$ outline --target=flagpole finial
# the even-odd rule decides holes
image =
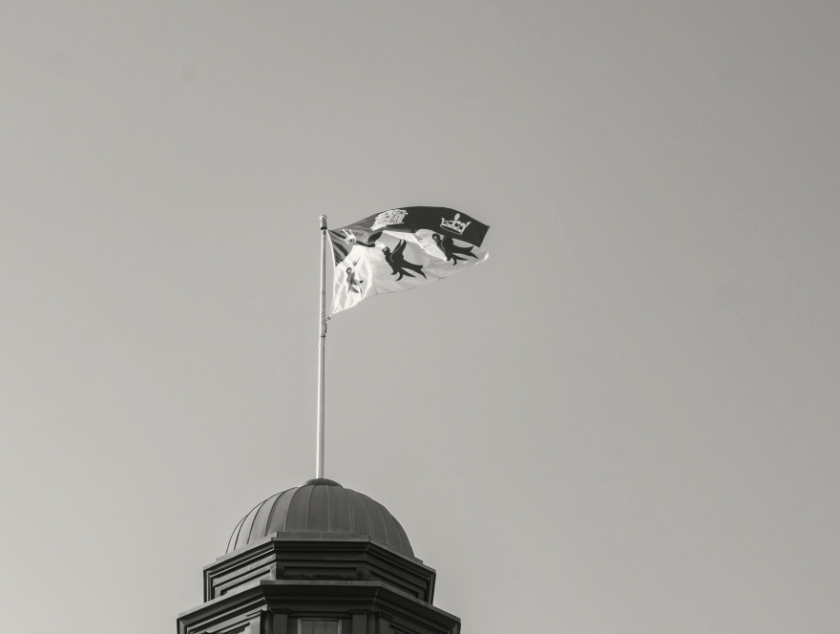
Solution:
[[[320,218],[320,229],[322,230],[326,230],[327,228],[327,216],[325,215],[321,215]]]

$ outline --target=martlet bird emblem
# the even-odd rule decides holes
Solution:
[[[459,255],[467,255],[477,259],[477,257],[472,251],[472,246],[462,247],[454,244],[453,239],[449,236],[444,236],[436,233],[432,235],[434,243],[443,251],[447,261],[451,260],[454,265],[459,261],[466,261],[465,257],[459,257]]]
[[[351,245],[357,245],[371,248],[376,246],[376,241],[381,237],[382,233],[381,231],[370,234],[368,238],[368,242],[361,241],[352,231],[345,229],[341,231],[345,234],[343,241]]]
[[[393,252],[386,245],[382,250],[386,260],[391,267],[393,275],[398,275],[397,280],[399,282],[404,276],[411,277],[415,276],[407,270],[413,271],[421,275],[425,278],[426,276],[422,269],[422,265],[412,263],[406,260],[403,254],[407,244],[405,240],[399,240],[399,241]]]
[[[364,282],[364,280],[356,277],[355,265],[359,262],[357,260],[351,264],[353,265],[347,267],[345,271],[346,275],[347,288],[348,292],[357,293],[361,294],[361,286]]]

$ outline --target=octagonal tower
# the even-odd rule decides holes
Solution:
[[[236,526],[230,538],[226,554],[204,568],[204,604],[178,616],[178,634],[459,634],[460,619],[433,606],[435,571],[414,556],[406,531],[384,506],[365,495],[346,488],[329,479],[317,479],[269,497],[252,509]]]

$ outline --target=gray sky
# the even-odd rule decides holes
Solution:
[[[338,227],[393,206],[444,204],[490,223],[490,261],[438,285],[368,300],[330,322],[326,475],[381,502],[401,520],[419,557],[439,571],[437,605],[462,617],[465,632],[548,631],[601,634],[833,634],[840,629],[840,369],[840,123],[840,6],[835,1],[551,2],[5,1],[0,6],[0,460],[0,600],[4,631],[47,631],[140,633],[172,631],[176,614],[201,603],[201,568],[222,554],[233,526],[257,501],[313,477],[319,214]]]

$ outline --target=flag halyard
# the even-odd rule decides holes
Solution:
[[[480,248],[489,227],[466,215],[453,209],[440,207],[405,207],[375,214],[356,223],[329,232],[335,263],[334,286],[332,314],[345,310],[374,295],[412,289],[448,277],[488,258],[488,253]]]

